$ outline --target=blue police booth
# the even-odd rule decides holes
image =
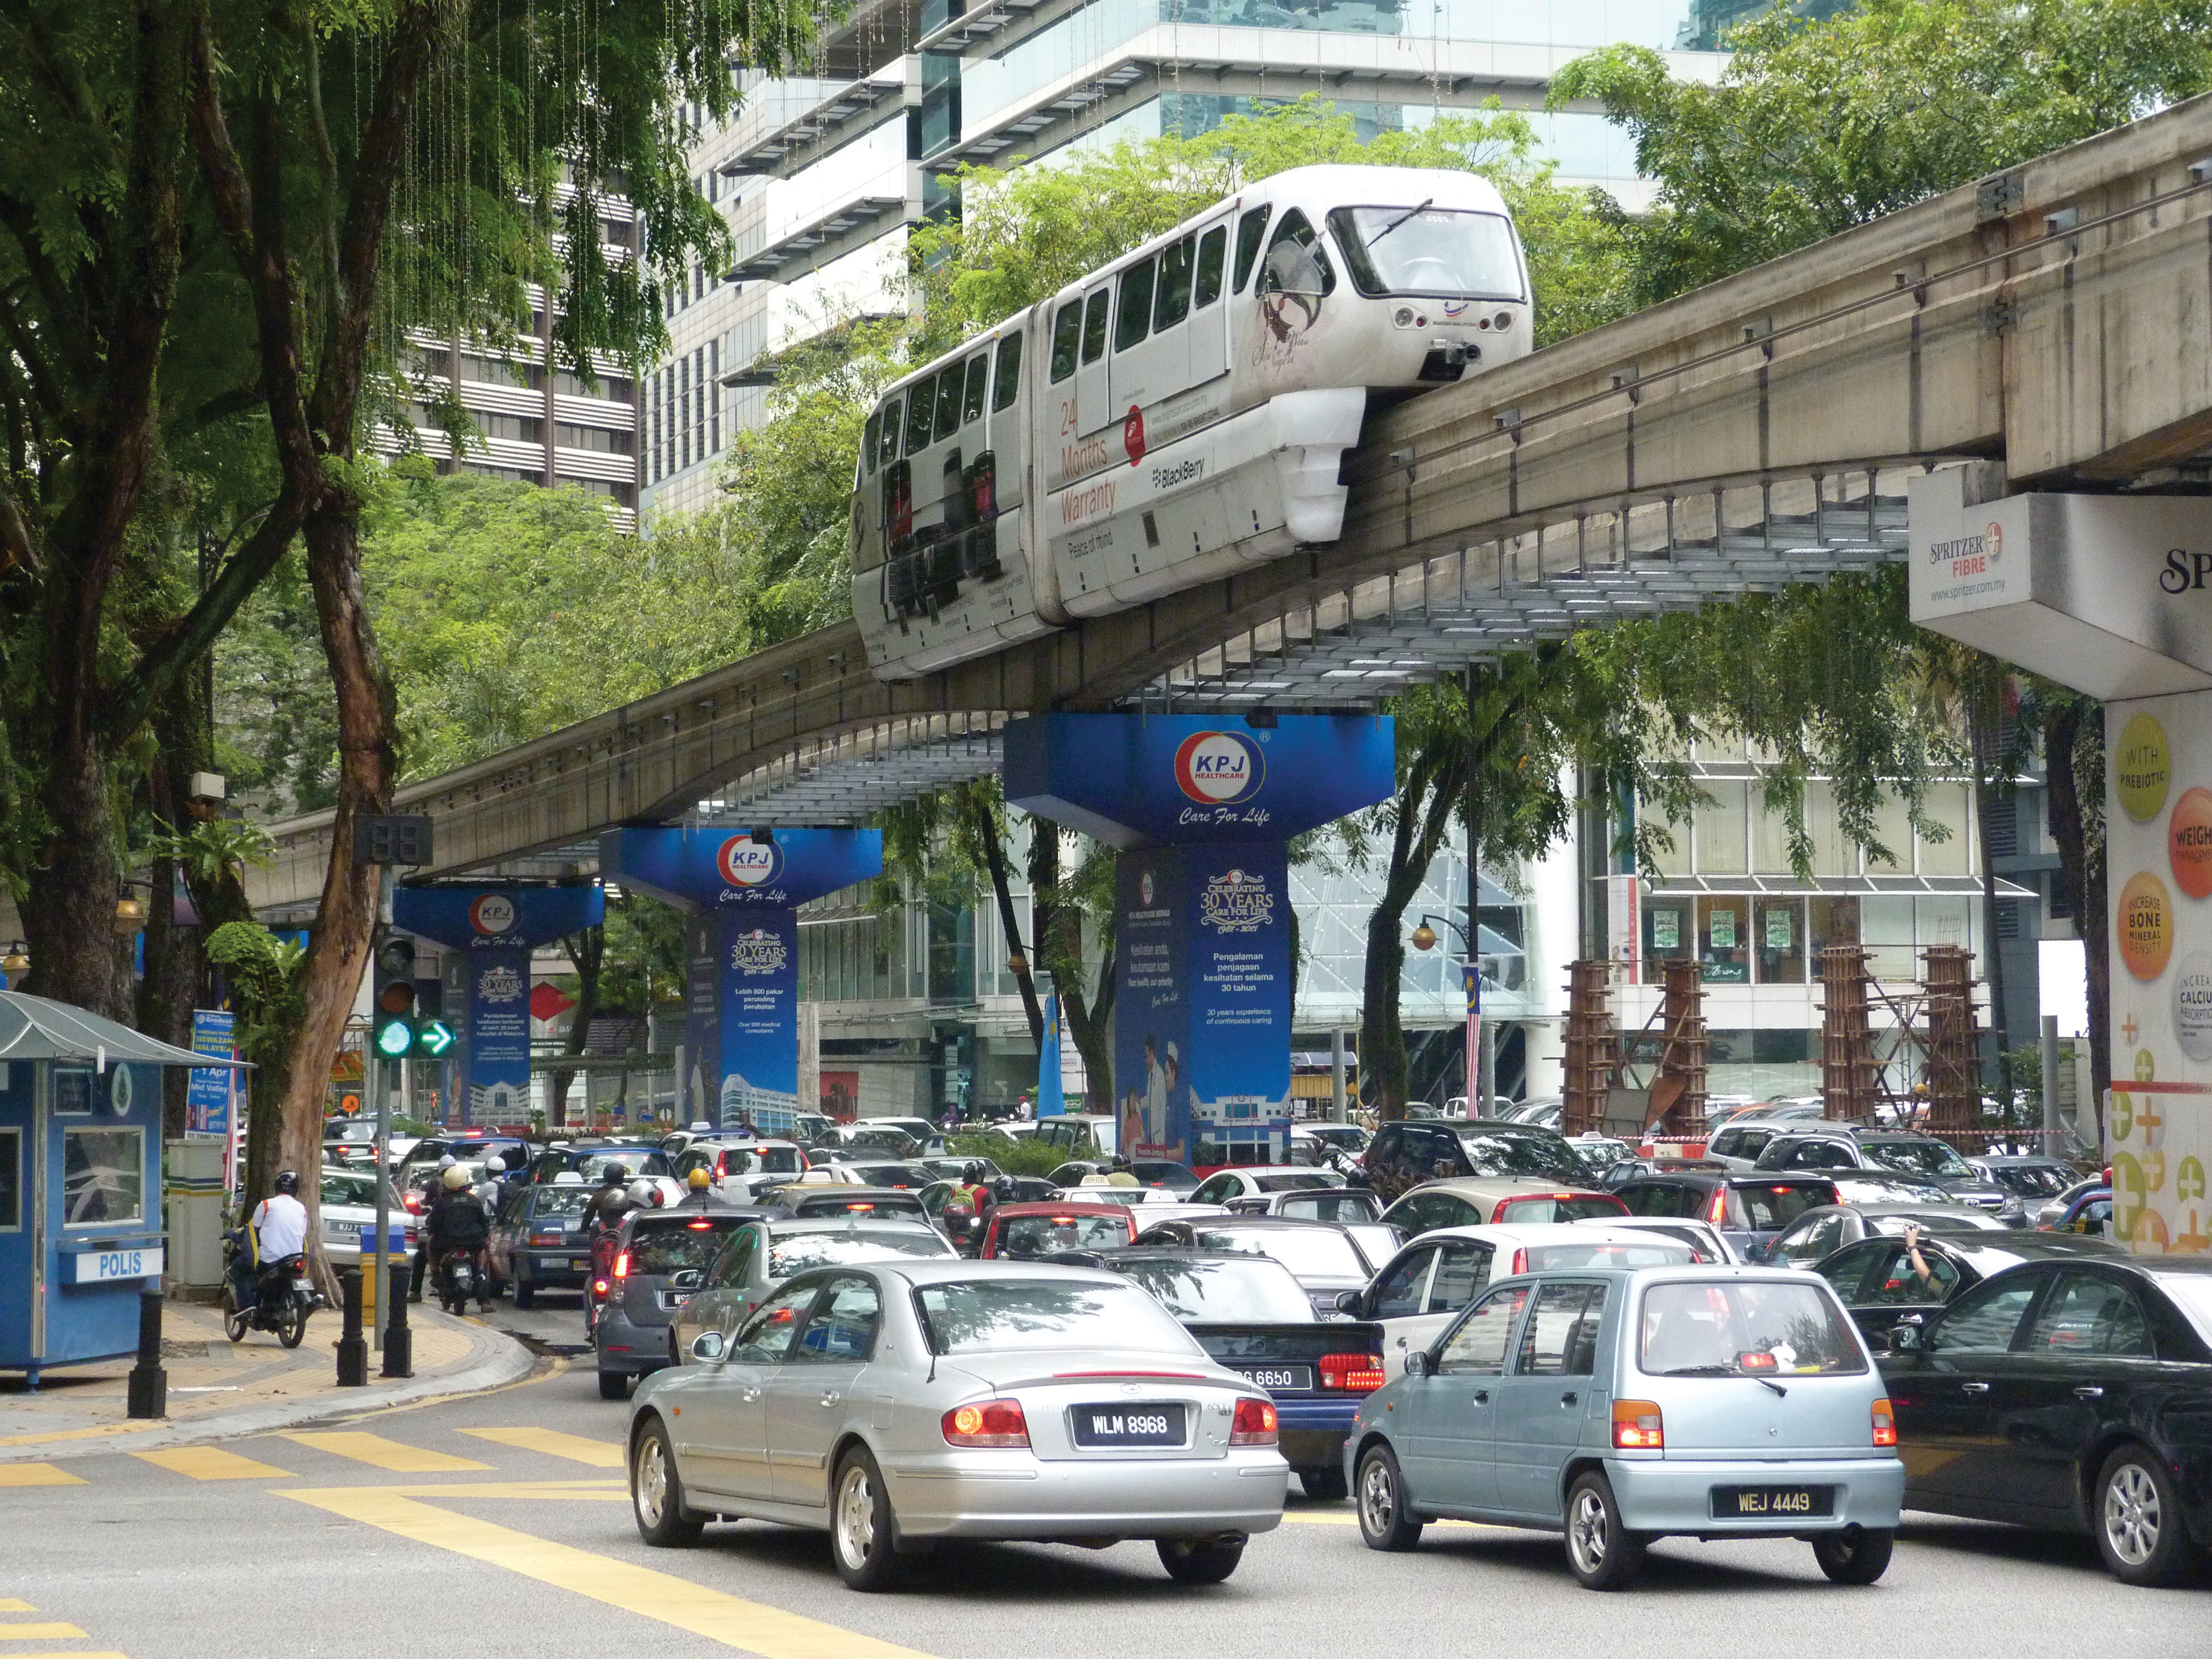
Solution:
[[[160,1189],[162,1137],[161,1067],[235,1065],[171,1046],[69,1004],[0,991],[0,1370],[23,1370],[34,1388],[44,1368],[130,1356],[137,1348],[140,1291],[160,1280],[165,1265]]]

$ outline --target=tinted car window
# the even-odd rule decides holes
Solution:
[[[801,1316],[820,1287],[811,1283],[803,1286],[786,1288],[764,1302],[738,1333],[731,1358],[740,1364],[772,1364],[782,1359],[789,1350]]]
[[[1847,1305],[1856,1305],[1861,1297],[1862,1288],[1876,1258],[1896,1248],[1869,1240],[1838,1252],[1814,1266],[1813,1270],[1829,1281]]]
[[[1730,1212],[1735,1224],[1755,1231],[1771,1231],[1785,1227],[1808,1211],[1838,1202],[1833,1186],[1815,1182],[1737,1185],[1731,1189]]]
[[[1775,1243],[1771,1255],[1795,1263],[1809,1263],[1828,1254],[1842,1243],[1844,1221],[1839,1213],[1807,1218],[1784,1233]]]
[[[1812,1141],[1789,1149],[1780,1161],[1780,1167],[1794,1170],[1842,1169],[1855,1167],[1856,1161],[1849,1148],[1839,1143],[1826,1141]]]
[[[1438,1370],[1455,1374],[1502,1375],[1505,1356],[1516,1321],[1529,1296],[1527,1285],[1516,1285],[1498,1291],[1480,1301],[1459,1325],[1439,1354]]]
[[[1982,1285],[1961,1298],[1929,1338],[1929,1350],[1939,1352],[2002,1352],[2008,1348],[2014,1333],[2041,1280],[2037,1277],[2024,1276]]]
[[[1370,1317],[1389,1318],[1409,1316],[1419,1313],[1425,1278],[1434,1259],[1434,1249],[1422,1249],[1407,1253],[1377,1285]]]
[[[1946,1302],[1960,1284],[1960,1272],[1955,1263],[1939,1253],[1923,1249],[1920,1260],[1926,1268],[1925,1277],[1907,1255],[1901,1243],[1884,1243],[1872,1247],[1876,1254],[1868,1264],[1872,1270],[1863,1279],[1860,1298],[1866,1304],[1909,1304]]]
[[[1014,1257],[1034,1256],[1057,1250],[1109,1249],[1128,1243],[1131,1236],[1127,1223],[1119,1216],[1083,1215],[1051,1216],[1030,1215],[1006,1218],[1000,1228],[997,1248],[1000,1254]]]
[[[1544,1285],[1522,1340],[1516,1374],[1528,1376],[1589,1376],[1594,1371],[1595,1343],[1605,1298],[1605,1287],[1601,1284],[1571,1284]]]
[[[1364,1193],[1340,1194],[1333,1193],[1312,1197],[1297,1196],[1287,1199],[1278,1206],[1275,1212],[1285,1218],[1333,1222],[1365,1222],[1377,1220],[1380,1212],[1373,1195]]]
[[[1331,1173],[1317,1171],[1312,1174],[1288,1173],[1256,1176],[1250,1178],[1261,1193],[1272,1193],[1323,1188],[1334,1184],[1335,1178]]]
[[[1955,1152],[1943,1143],[1931,1139],[1910,1139],[1895,1141],[1875,1141],[1865,1144],[1864,1150],[1872,1164],[1911,1176],[1937,1176],[1950,1178],[1969,1177],[1973,1173]]]
[[[634,1229],[629,1245],[632,1273],[647,1275],[661,1275],[694,1270],[704,1271],[714,1260],[729,1230],[702,1219],[677,1224],[662,1223]]]
[[[1577,1184],[1588,1182],[1589,1172],[1566,1142],[1545,1133],[1502,1132],[1471,1124],[1450,1133],[1456,1135],[1461,1150],[1478,1175],[1540,1176]]]
[[[1632,1215],[1670,1218],[1699,1215],[1699,1193],[1693,1188],[1676,1182],[1630,1182],[1615,1192]]]
[[[1200,1351],[1155,1298],[1134,1285],[1024,1279],[940,1282],[916,1287],[915,1300],[933,1350],[940,1355],[1032,1349],[1099,1348],[1163,1352],[1191,1358]]]
[[[2068,1273],[2031,1326],[2026,1346],[2029,1352],[2051,1357],[2087,1355],[2150,1358],[2156,1357],[2150,1330],[2139,1302],[2126,1285],[2099,1276]]]
[[[1493,1252],[1490,1244],[1452,1240],[1441,1247],[1437,1269],[1430,1288],[1427,1308],[1430,1312],[1455,1312],[1468,1305],[1486,1284],[1491,1271]]]
[[[1990,1179],[2020,1196],[2035,1198],[2057,1196],[2071,1182],[2071,1172],[2058,1165],[1999,1165],[1990,1170]]]
[[[710,1284],[718,1288],[742,1285],[745,1282],[748,1267],[757,1249],[757,1233],[753,1228],[743,1228],[729,1243],[711,1269]]]
[[[807,1322],[796,1353],[799,1360],[820,1362],[864,1361],[870,1357],[880,1317],[880,1296],[873,1281],[857,1277],[834,1279]]]
[[[538,1219],[580,1217],[592,1194],[589,1189],[580,1187],[546,1187],[537,1189],[532,1213]]]
[[[1611,1194],[1593,1194],[1577,1197],[1554,1198],[1543,1196],[1508,1199],[1498,1207],[1498,1221],[1522,1224],[1565,1223],[1583,1219],[1620,1216],[1624,1213],[1620,1202]]]

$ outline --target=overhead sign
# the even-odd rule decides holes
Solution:
[[[2212,501],[2203,497],[2036,494],[1972,505],[1965,502],[1966,469],[1948,468],[1910,481],[1910,590],[1911,621],[2102,699],[2149,696],[2212,687]]]
[[[1006,795],[1014,805],[1123,849],[1164,843],[1280,841],[1389,798],[1395,788],[1395,727],[1389,716],[1279,716],[1272,725],[1251,726],[1242,717],[1053,714],[1011,722],[1004,733]]]
[[[757,906],[788,908],[874,878],[882,873],[882,836],[876,829],[797,829],[767,831],[765,840],[744,829],[625,828],[602,836],[599,861],[605,876],[685,908]]]
[[[601,922],[605,917],[605,895],[594,884],[553,887],[401,887],[393,896],[394,927],[453,949],[466,951],[508,949],[546,945]]]

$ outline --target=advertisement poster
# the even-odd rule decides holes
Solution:
[[[2106,826],[2114,963],[2111,975],[2113,1087],[2106,1120],[2114,1200],[2112,1234],[2138,1254],[2203,1255],[2212,1244],[2212,1209],[2207,1204],[2207,1170],[2212,1168],[2212,692],[2107,703]]]
[[[230,1068],[194,1067],[189,1072],[186,1097],[186,1137],[228,1139],[231,1133],[234,1080],[239,1074]],[[230,1010],[193,1010],[191,1045],[193,1053],[228,1060],[235,1059],[234,1015]]]
[[[720,1074],[716,1121],[725,1127],[744,1123],[767,1133],[789,1130],[799,1103],[797,1091],[797,921],[795,910],[781,907],[727,909],[714,919],[719,923],[717,1005]]]
[[[818,1111],[837,1122],[852,1122],[858,1117],[860,1096],[860,1073],[856,1071],[823,1071],[819,1073]]]

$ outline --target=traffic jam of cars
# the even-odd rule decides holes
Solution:
[[[927,1124],[861,1125],[801,1145],[699,1127],[660,1142],[532,1147],[496,1195],[491,1266],[522,1306],[539,1290],[580,1293],[603,1397],[629,1401],[628,1476],[638,1531],[652,1545],[689,1544],[715,1520],[760,1519],[826,1532],[836,1571],[864,1591],[923,1574],[946,1540],[1149,1541],[1180,1583],[1225,1579],[1251,1539],[1279,1526],[1293,1479],[1305,1502],[1348,1504],[1367,1547],[1407,1552],[1431,1523],[1456,1520],[1559,1534],[1572,1577],[1595,1590],[1630,1587],[1655,1540],[1796,1539],[1835,1583],[1867,1584],[1884,1575],[1905,1510],[2087,1535],[2116,1578],[2145,1587],[2203,1580],[2212,1541],[2212,1262],[2131,1255],[2106,1237],[2110,1189],[2066,1163],[2021,1155],[1966,1158],[1930,1136],[1796,1116],[1673,1157],[1504,1118],[1410,1120],[1312,1143],[1316,1163],[1201,1171],[1089,1155],[1036,1179],[950,1152]]]

